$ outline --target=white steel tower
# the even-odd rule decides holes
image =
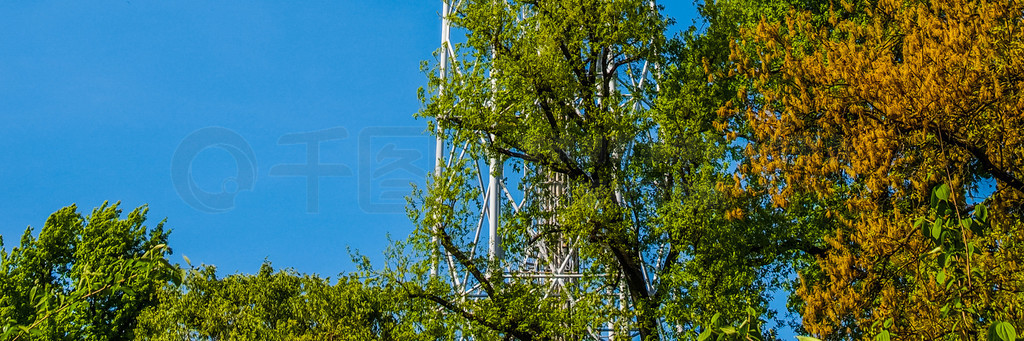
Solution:
[[[435,124],[436,142],[434,178],[442,177],[444,168],[463,161],[473,170],[470,181],[478,187],[481,205],[469,247],[471,258],[475,256],[478,249],[487,251],[488,266],[497,266],[501,269],[486,269],[482,272],[491,276],[500,275],[503,281],[527,281],[538,284],[545,296],[565,297],[569,305],[574,304],[572,293],[564,289],[587,276],[608,276],[586,270],[586,261],[581,261],[578,246],[580,239],[561,235],[542,234],[535,228],[527,229],[529,244],[524,252],[508,255],[503,252],[501,239],[503,218],[515,218],[529,203],[551,213],[547,218],[535,219],[533,223],[539,225],[552,224],[562,200],[567,194],[563,185],[566,180],[563,175],[551,172],[544,183],[531,183],[526,189],[517,179],[526,174],[546,172],[541,166],[524,167],[516,172],[506,172],[504,160],[496,156],[486,156],[467,144],[456,144],[444,131],[445,117],[439,115]],[[448,281],[455,290],[468,300],[486,296],[467,269],[459,266],[454,256],[438,245],[438,236],[433,236],[435,245],[429,274]],[[456,50],[452,40],[452,19],[460,14],[461,0],[442,0],[441,13],[441,47],[438,54],[438,77],[441,81],[437,89],[439,98],[445,95],[445,81],[454,76],[469,71],[460,69],[460,64],[455,62]],[[630,89],[642,88],[651,75],[651,71],[655,66],[644,63],[642,69],[622,70],[620,76],[607,78],[601,86]],[[613,318],[603,321],[596,321],[581,338],[603,340],[616,339]],[[623,286],[604,288],[606,304],[624,310],[627,306]],[[490,136],[481,132],[477,138],[485,147]],[[650,11],[657,11],[657,7],[652,0],[648,4]],[[640,105],[638,101],[630,101],[629,106]],[[502,218],[502,211],[511,216]],[[622,81],[628,81],[628,86],[622,86]],[[596,67],[604,68],[603,62]],[[629,90],[622,90],[628,96]]]

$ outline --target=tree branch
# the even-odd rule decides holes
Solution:
[[[443,229],[438,229],[440,236],[439,240],[443,247],[455,257],[458,262],[464,266],[481,285],[481,286],[488,295],[498,301],[495,290],[487,278],[476,266],[476,264],[458,248],[453,243],[450,236]]]
[[[511,326],[503,329],[501,325],[488,321],[473,314],[468,311],[457,306],[453,303],[439,296],[420,291],[408,294],[410,298],[421,298],[429,300],[436,303],[449,311],[460,315],[468,320],[474,321],[484,326],[493,330],[505,333],[521,340],[533,340],[532,334],[527,333],[517,330]]]
[[[967,143],[958,138],[951,133],[942,129],[933,123],[933,128],[936,129],[939,139],[945,142],[952,144],[965,150],[972,154],[984,168],[988,170],[994,177],[1021,192],[1024,192],[1024,181],[1018,178],[1010,172],[996,166],[982,149]]]

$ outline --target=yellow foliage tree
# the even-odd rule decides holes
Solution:
[[[1024,187],[1024,1],[949,0],[923,1],[881,0],[849,1],[834,5],[824,17],[793,11],[781,22],[763,22],[754,29],[744,31],[732,48],[733,73],[751,79],[751,89],[741,92],[738,103],[724,106],[719,113],[737,123],[729,133],[747,143],[748,162],[740,167],[747,183],[759,182],[776,205],[785,208],[791,199],[811,196],[838,221],[814,267],[800,273],[803,322],[807,332],[826,339],[870,337],[884,331],[906,339],[975,338],[994,321],[1024,322],[1024,233],[1021,215]],[[942,183],[951,191],[932,192]]]

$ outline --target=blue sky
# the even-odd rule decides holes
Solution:
[[[345,248],[349,245],[379,262],[389,234],[402,239],[412,227],[401,206],[410,181],[420,181],[432,165],[433,139],[421,133],[427,122],[411,117],[420,107],[415,91],[427,81],[418,66],[438,47],[440,1],[334,1],[330,2],[146,1],[58,2],[0,2],[0,172],[0,232],[8,248],[13,247],[28,224],[39,230],[49,213],[75,202],[85,213],[106,201],[121,201],[125,210],[149,203],[151,224],[166,217],[177,262],[185,254],[195,263],[215,264],[222,273],[254,272],[265,258],[277,266],[330,276],[354,270]],[[695,9],[690,1],[664,2],[667,14],[680,19],[675,31],[690,26]],[[319,183],[309,183],[311,171],[319,171]],[[323,166],[308,168],[311,155]]]

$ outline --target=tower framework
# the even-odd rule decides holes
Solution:
[[[548,171],[541,166],[523,166],[510,172],[506,169],[509,161],[492,153],[483,153],[466,143],[458,144],[444,131],[445,117],[438,116],[435,126],[436,136],[434,178],[443,176],[445,168],[462,162],[472,170],[469,182],[475,186],[481,203],[468,249],[470,259],[485,250],[489,268],[484,271],[489,276],[501,276],[502,282],[526,281],[536,284],[544,297],[564,297],[568,306],[575,304],[572,287],[582,280],[598,277],[615,275],[592,271],[580,254],[580,238],[557,234],[542,234],[538,226],[556,224],[563,199],[568,196],[565,176]],[[458,55],[452,39],[453,26],[452,19],[460,14],[464,0],[441,0],[441,44],[438,54],[438,77],[441,81],[437,89],[439,98],[446,94],[445,82],[448,78],[472,71],[460,69],[464,66],[454,62]],[[437,235],[434,239],[436,255],[432,259],[430,271],[431,276],[444,279],[466,300],[485,298],[486,294],[467,269],[459,266],[455,255],[438,246]],[[530,222],[533,226],[526,229],[528,244],[513,254],[506,254],[502,244],[503,226],[507,226],[506,219],[514,219],[528,207],[538,207],[547,214]],[[633,89],[644,88],[656,66],[644,62],[642,68],[621,70],[615,77],[606,78],[601,85],[620,90],[628,98]],[[633,335],[616,334],[615,318],[594,322],[580,338],[601,340],[630,339]],[[617,286],[602,289],[605,304],[623,310],[629,309],[623,283]],[[519,179],[545,173],[545,181],[526,183]],[[475,136],[481,146],[486,146],[491,136],[482,132]],[[625,101],[620,105],[640,106],[640,101]],[[649,1],[647,9],[657,12],[655,1]],[[604,62],[596,67],[605,68]],[[514,11],[523,15],[523,11]]]

